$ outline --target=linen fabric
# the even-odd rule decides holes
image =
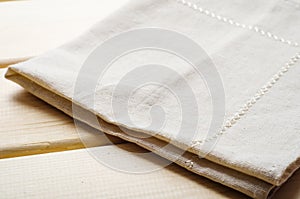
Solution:
[[[182,33],[198,43],[207,53],[213,61],[222,79],[225,93],[225,131],[221,133],[216,132],[218,140],[214,147],[203,160],[197,156],[202,152],[201,144],[195,145],[189,140],[177,136],[180,108],[175,98],[168,94],[165,89],[159,89],[155,86],[144,87],[131,98],[129,109],[133,123],[129,123],[122,117],[117,120],[113,117],[113,109],[111,102],[114,87],[118,84],[118,79],[136,66],[149,62],[155,63],[161,62],[178,70],[195,91],[197,102],[200,106],[199,115],[191,115],[199,118],[200,124],[194,141],[206,139],[202,133],[208,130],[213,109],[204,81],[199,80],[192,69],[174,56],[152,51],[137,52],[120,59],[103,78],[103,84],[111,85],[95,91],[95,105],[88,103],[88,96],[82,90],[82,98],[74,102],[81,109],[97,115],[100,126],[95,125],[81,118],[76,118],[107,133],[135,143],[168,159],[196,173],[233,188],[253,198],[266,198],[289,178],[299,167],[300,162],[299,135],[299,112],[300,84],[297,74],[299,74],[299,40],[300,12],[297,2],[282,1],[238,1],[234,0],[216,1],[200,1],[150,0],[140,1],[134,0],[107,19],[98,23],[79,38],[58,48],[25,62],[11,66],[5,76],[19,84],[32,93],[59,109],[72,116],[72,99],[77,76],[85,61],[96,46],[120,33],[137,28],[157,27]],[[165,105],[166,124],[161,130],[145,125],[152,121],[148,114],[152,105]],[[135,137],[122,131],[118,126],[143,134],[153,135],[149,138]],[[121,105],[128,101],[124,94],[119,93],[117,104]],[[171,78],[165,80],[166,86],[174,86],[177,79]],[[174,138],[174,146],[168,149],[160,148]],[[182,156],[178,150],[185,150],[185,146],[189,146]],[[92,74],[84,74],[89,79]]]

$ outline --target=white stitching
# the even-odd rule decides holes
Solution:
[[[185,161],[186,166],[191,169],[193,168],[194,164],[195,163],[191,160],[186,160],[188,161]]]
[[[287,3],[295,7],[295,8],[299,8],[300,7],[300,3],[297,2],[292,0],[284,0],[285,2],[286,3]]]
[[[176,1],[195,10],[210,17],[214,18],[225,23],[241,28],[247,29],[251,31],[256,32],[263,36],[273,39],[273,40],[281,42],[289,45],[294,47],[298,47],[300,45],[296,42],[293,42],[289,40],[287,40],[272,33],[264,30],[257,26],[248,25],[234,21],[234,20],[226,18],[226,17],[219,15],[213,12],[200,7],[197,5],[193,3],[186,0],[178,0]]]
[[[257,101],[261,99],[281,78],[285,73],[289,71],[289,69],[299,61],[300,57],[300,52],[295,55],[295,56],[291,57],[289,61],[286,62],[285,66],[282,67],[264,86],[260,88],[260,90],[256,92],[256,94],[243,105],[239,111],[238,111],[223,124],[220,131],[213,136],[205,139],[206,140],[199,140],[193,141],[191,148],[192,147],[193,147],[203,144],[203,143],[212,141],[216,139],[220,136],[222,135],[230,128],[248,112],[253,105],[257,103]]]
[[[284,67],[283,67],[258,91],[256,93],[251,99],[246,102],[242,108],[238,111],[224,123],[221,129],[218,133],[211,137],[207,138],[203,140],[199,140],[193,141],[192,147],[206,143],[216,139],[220,136],[224,134],[230,128],[247,113],[252,106],[257,103],[257,101],[261,99],[274,85],[290,68],[292,66],[296,64],[300,58],[300,53],[297,53],[297,55],[293,57],[286,63]],[[227,18],[205,9],[191,2],[184,0],[178,0],[176,1],[195,10],[210,17],[214,18],[222,22],[241,28],[247,29],[255,32],[261,35],[272,39],[289,45],[295,47],[299,47],[299,43],[287,40],[272,33],[268,31],[262,29],[257,26],[248,25],[241,23],[235,21]]]

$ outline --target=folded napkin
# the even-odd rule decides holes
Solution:
[[[163,0],[134,0],[107,19],[97,24],[80,37],[65,45],[25,62],[11,66],[8,70],[6,77],[22,86],[30,92],[69,115],[107,133],[135,143],[195,173],[232,188],[254,198],[267,198],[279,187],[298,169],[300,164],[299,129],[300,106],[298,102],[300,98],[299,61],[300,20],[299,4],[294,1],[268,1],[207,0]],[[79,75],[86,82],[93,77],[92,71],[90,74],[82,73],[81,69],[87,59],[96,47],[111,38],[125,31],[149,27],[157,27],[178,32],[190,38],[202,47],[212,60],[221,78],[224,89],[225,117],[218,130],[211,135],[207,134],[213,115],[213,104],[206,83],[200,80],[194,70],[176,56],[147,49],[121,57],[118,62],[114,62],[102,78],[93,94],[83,89],[75,90]],[[176,75],[165,77],[163,86],[153,84],[144,86],[134,91],[130,81],[123,83],[119,93],[115,96],[114,91],[120,79],[137,65],[141,65],[149,63],[159,63],[173,67],[189,84],[195,95],[195,101],[200,105],[198,114],[194,116],[194,110],[188,110],[189,119],[183,130],[190,132],[194,117],[199,121],[195,135],[190,139],[181,134],[177,136],[182,108],[172,93],[168,92],[168,88],[175,88],[184,93],[185,89]],[[164,107],[165,122],[160,129],[148,124],[156,118],[151,118],[151,108],[157,105]],[[114,112],[124,109],[125,103],[131,121],[121,110],[118,118],[114,116]],[[98,119],[97,124],[82,115],[87,114],[96,115]],[[148,79],[149,74],[141,72],[136,74],[137,79]],[[207,60],[199,58],[199,66],[207,64]],[[183,103],[189,104],[191,99],[182,97]],[[128,92],[132,94],[131,99],[126,99]],[[204,146],[211,143],[209,151]],[[157,77],[164,71],[157,70]],[[90,103],[91,95],[94,100],[94,104]],[[74,115],[74,106],[78,114]],[[172,144],[165,147],[171,140]]]

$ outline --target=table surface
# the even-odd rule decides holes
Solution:
[[[35,40],[32,29],[36,25],[28,27],[18,26],[7,21],[5,21],[17,30],[13,32],[23,32],[23,39],[18,41],[19,35],[14,36],[7,31],[2,34],[2,40],[10,42],[5,36],[12,39],[16,45],[10,44],[11,49],[7,49],[7,45],[2,45],[3,52],[10,56],[0,57],[0,172],[0,198],[103,198],[181,198],[236,199],[249,198],[231,189],[194,174],[174,164],[168,166],[153,172],[141,174],[135,174],[118,171],[96,160],[84,147],[81,141],[80,136],[89,141],[89,146],[93,142],[94,149],[105,157],[109,153],[109,158],[120,164],[127,160],[134,162],[136,167],[143,168],[155,165],[156,161],[163,159],[155,155],[155,161],[141,158],[135,153],[145,151],[136,145],[115,139],[116,146],[103,140],[104,135],[92,129],[88,128],[79,135],[71,118],[37,98],[27,92],[19,86],[3,78],[6,70],[1,68],[27,59],[27,54],[32,54],[30,51],[39,53],[57,43],[54,42],[43,43],[43,46],[36,46],[27,52],[19,52],[19,45],[28,42],[32,45],[31,39]],[[274,199],[300,199],[300,170],[277,192]],[[11,17],[11,12],[5,8],[1,14],[11,20],[16,17]],[[76,24],[76,29],[69,28],[72,34],[77,34],[81,28]],[[66,38],[62,36],[54,39],[58,42]],[[7,8],[13,9],[14,4],[6,4]],[[24,6],[33,3],[28,1]],[[45,27],[44,35],[48,35]],[[29,34],[25,35],[27,28]],[[84,27],[88,22],[84,21]],[[24,21],[19,21],[21,25]]]
[[[0,106],[1,110],[0,115],[0,158],[4,158],[44,153],[46,152],[61,151],[82,148],[85,146],[81,143],[81,138],[88,142],[90,139],[89,146],[98,146],[110,144],[102,138],[104,135],[92,130],[80,131],[80,137],[79,137],[72,118],[71,118],[32,95],[27,92],[18,85],[4,78],[5,69],[0,69],[0,83],[1,87],[0,92]],[[115,142],[120,142],[119,140],[115,139]]]
[[[71,40],[79,36],[100,20],[106,18],[129,1],[127,0],[78,0],[74,1],[68,0],[38,0],[14,1],[4,2],[0,0],[0,68],[19,61],[42,54],[42,53],[62,45]]]
[[[72,119],[66,115],[25,91],[19,86],[4,78],[5,69],[0,69],[0,109],[0,159],[0,193],[4,194],[5,198],[39,198],[41,195],[46,198],[61,197],[97,197],[116,198],[120,197],[127,198],[137,198],[141,196],[148,198],[217,198],[221,199],[230,198],[247,198],[247,197],[231,189],[193,174],[174,164],[160,170],[146,174],[132,174],[116,171],[96,161],[84,148],[78,135]],[[88,140],[94,141],[98,150],[114,154],[117,161],[122,162],[122,157],[139,158],[134,154],[126,155],[127,151],[138,151],[142,149],[133,144],[116,141],[117,145],[110,145],[101,139],[103,135],[93,130],[87,130],[83,136]],[[300,171],[293,176],[289,182],[282,187],[276,195],[275,199],[286,198],[293,199],[300,198]],[[148,165],[150,160],[138,159],[139,166]],[[70,151],[66,150],[77,149]]]

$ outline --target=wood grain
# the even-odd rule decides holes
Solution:
[[[196,175],[176,165],[172,164],[160,170],[145,174],[131,174],[114,170],[96,161],[84,148],[71,118],[30,94],[16,84],[4,79],[4,69],[0,69],[0,172],[0,198],[129,198],[179,198],[238,199],[247,197],[233,190]],[[102,140],[104,135],[86,126],[84,139],[89,140],[101,151],[122,164],[130,151],[138,152],[145,151],[133,144],[126,143],[115,146],[106,146],[110,144]],[[300,199],[300,170],[276,193],[273,199]],[[138,162],[139,167],[148,166],[155,162],[144,159],[140,159],[131,153],[132,161]],[[0,60],[0,68],[28,59],[22,58]],[[18,156],[25,156],[27,157],[9,158]],[[121,140],[113,140],[118,144]],[[43,154],[41,155],[27,156],[33,154]],[[82,149],[78,150],[66,151],[72,149]],[[161,159],[157,156],[157,162]],[[48,153],[62,151],[58,153]]]
[[[84,147],[78,134],[72,119],[58,110],[49,105],[25,91],[25,90],[16,84],[4,78],[5,69],[0,69],[0,119],[0,158],[4,158],[36,154],[82,148]],[[98,146],[110,144],[104,138],[105,135],[88,127],[86,127],[85,131],[79,131],[81,132],[82,139],[89,140],[93,143],[92,146]],[[113,139],[114,142],[120,142],[120,139]]]
[[[127,4],[127,0],[112,0],[108,1],[90,0],[78,0],[70,2],[70,0],[34,0],[0,1],[0,67],[4,67],[8,65],[25,59],[29,57],[34,57],[42,54],[45,52],[58,47],[78,37],[96,23],[109,16],[123,5]]]
[[[0,189],[1,197],[6,198],[100,198],[198,198],[221,199],[233,199],[248,198],[245,196],[232,190],[193,174],[173,164],[163,169],[145,174],[134,174],[115,170],[105,166],[97,161],[85,150],[75,150],[73,151],[47,154],[8,159],[4,159],[0,161],[0,179]],[[113,146],[105,146],[96,149],[117,162],[124,163],[125,158],[129,158],[128,152],[130,155],[130,160],[140,167],[149,167],[161,158],[157,156],[155,160],[150,161],[131,154],[129,151],[141,152],[145,151],[133,144],[125,144],[120,148]]]
[[[0,68],[5,68],[9,66],[10,65],[16,64],[27,60],[31,58],[29,57],[26,57],[22,58],[18,58],[4,59],[0,59]]]
[[[186,198],[196,198],[200,196],[211,198],[248,198],[241,194],[228,188],[193,174],[178,166],[173,164],[159,171],[143,175],[134,175],[116,171],[104,166],[98,162],[84,150],[75,150],[66,152],[54,153],[48,152],[62,151],[83,148],[72,119],[61,112],[30,94],[14,83],[3,78],[5,69],[0,69],[0,109],[0,157],[5,159],[0,159],[0,189],[1,197],[8,198],[77,198],[125,198]],[[87,128],[85,138],[95,142],[95,146],[103,145],[98,150],[112,154],[121,164],[128,151],[144,151],[139,147],[133,144],[123,144],[122,150],[115,146],[106,147],[106,143],[101,142],[101,137],[92,129]],[[134,162],[138,161],[140,167],[155,163],[148,160],[138,160],[133,154]],[[7,158],[41,153],[49,153],[49,154],[12,158]],[[156,156],[157,160],[161,158]]]
[[[195,175],[176,165],[172,164],[162,169],[148,173],[140,174],[134,174],[116,170],[104,165],[96,160],[85,150],[74,150],[72,151],[62,152],[0,160],[0,192],[2,198],[69,198],[163,198],[170,198],[177,199],[185,198],[230,199],[247,199],[247,197],[226,187],[212,182],[199,176]],[[144,150],[130,143],[118,145],[122,147],[110,146],[97,147],[95,150],[101,154],[121,164],[127,159],[134,163],[140,167],[148,167],[161,160],[158,156],[152,161],[140,158],[130,152],[144,152]],[[300,171],[275,195],[274,199],[299,199],[300,195]]]
[[[30,94],[17,85],[3,78],[5,70],[0,68],[0,158],[7,158],[0,161],[0,189],[1,197],[8,198],[92,198],[194,198],[224,199],[229,198],[235,199],[247,197],[231,189],[203,178],[173,164],[158,171],[145,174],[130,174],[113,170],[96,161],[86,150],[80,150],[66,151],[72,149],[79,149],[84,147],[77,133],[72,119],[61,112]],[[119,144],[119,148],[115,146],[105,146],[109,144],[103,141],[103,135],[87,126],[83,136],[85,140],[91,140],[98,149],[106,154],[111,154],[121,165],[126,157],[133,158],[132,162],[137,162],[139,167],[155,163],[157,161],[136,158],[134,153],[128,156],[128,151],[138,152],[144,150],[133,144]],[[275,194],[274,199],[300,199],[300,172],[298,172]],[[50,153],[46,154],[14,158],[8,158],[42,153]],[[64,151],[57,153],[48,152]],[[114,142],[121,142],[119,139]]]

